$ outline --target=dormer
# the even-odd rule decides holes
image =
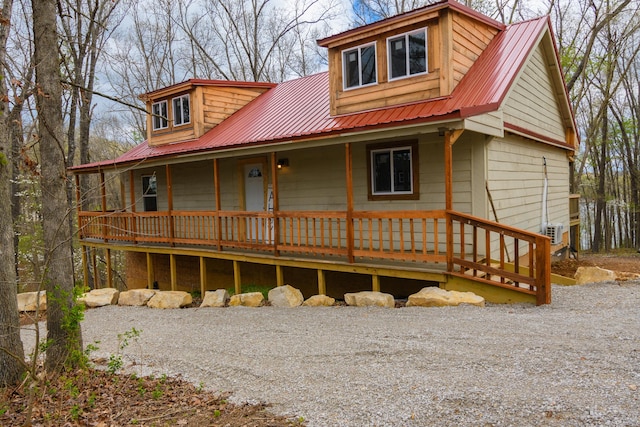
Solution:
[[[452,0],[424,7],[317,41],[320,46],[328,48],[331,115],[347,114],[448,96],[494,37],[504,29],[504,25]]]
[[[271,83],[192,79],[187,81],[141,95],[140,99],[146,103],[147,119],[147,139],[150,145],[159,145],[186,141],[198,138],[263,93],[276,85]]]

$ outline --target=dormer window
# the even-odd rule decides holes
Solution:
[[[344,88],[347,89],[370,85],[377,83],[376,62],[376,52],[375,43],[364,45],[351,49],[343,51],[342,55],[343,69],[343,78]]]
[[[164,129],[168,127],[168,104],[166,100],[158,102],[152,104],[152,115],[153,130],[157,130]]]
[[[173,98],[172,103],[174,123],[174,126],[178,126],[190,123],[190,114],[189,95],[188,94]]]
[[[389,38],[387,42],[388,53],[389,73],[390,79],[396,79],[426,73],[427,69],[426,28],[418,30],[395,37]]]

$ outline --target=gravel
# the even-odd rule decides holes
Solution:
[[[553,303],[545,306],[515,305],[464,306],[449,308],[406,308],[302,307],[290,309],[271,307],[195,308],[172,310],[111,306],[87,311],[82,327],[85,344],[100,341],[93,357],[108,357],[119,350],[117,336],[134,328],[141,331],[139,338],[130,341],[122,353],[131,370],[139,374],[178,375],[215,392],[231,391],[233,402],[268,402],[275,413],[303,419],[311,426],[445,426],[456,425],[493,426],[640,426],[640,280],[569,287],[552,286]]]

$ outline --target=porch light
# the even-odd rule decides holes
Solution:
[[[289,162],[288,158],[282,158],[277,161],[277,167],[278,169],[282,169],[284,167],[289,167]]]

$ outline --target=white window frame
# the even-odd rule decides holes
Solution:
[[[427,27],[422,28],[410,31],[403,34],[398,34],[387,38],[387,64],[388,80],[391,81],[403,79],[416,76],[424,75],[429,73],[428,48],[428,34]],[[425,71],[412,74],[410,72],[410,61],[409,40],[409,36],[419,33],[424,33],[425,39]],[[392,77],[392,56],[391,41],[402,37],[404,37],[405,41],[406,51],[405,58],[406,74],[398,77]]]
[[[414,157],[413,148],[410,144],[406,146],[389,147],[370,150],[370,160],[369,158],[371,173],[370,179],[371,185],[371,195],[374,196],[402,195],[414,195],[414,182],[413,178],[414,170]],[[397,151],[404,151],[409,150],[410,168],[409,175],[410,191],[394,191],[395,178],[393,158],[393,153]],[[376,191],[375,186],[375,166],[374,159],[376,153],[389,153],[390,159],[390,191]]]
[[[154,131],[168,128],[168,103],[167,100],[165,100],[152,103],[151,109],[152,117],[151,115],[152,124],[152,128]],[[162,105],[164,105],[164,115],[163,117]],[[160,126],[156,126],[158,120]],[[164,124],[164,126],[161,125]]]
[[[378,83],[377,56],[377,45],[374,41],[370,43],[364,44],[341,51],[342,71],[343,90],[350,90],[375,85]],[[362,84],[362,50],[369,47],[374,47],[374,66],[375,78],[373,82],[365,84]],[[347,61],[345,61],[345,55],[353,51],[357,51],[358,59],[358,80],[360,84],[348,87],[347,84]]]
[[[189,94],[185,94],[172,99],[172,108],[173,118],[174,122],[173,123],[174,127],[185,125],[190,123],[191,112],[190,99]],[[186,98],[189,109],[189,116],[187,121],[184,120],[183,100]],[[179,100],[180,109],[176,109],[176,100]],[[177,121],[179,117],[180,121]]]

